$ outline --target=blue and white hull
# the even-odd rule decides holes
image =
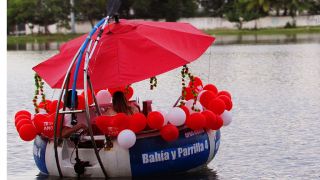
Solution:
[[[158,132],[138,135],[135,145],[129,149],[123,149],[118,145],[116,139],[113,143],[113,147],[109,150],[102,148],[99,150],[99,154],[109,177],[119,177],[142,176],[173,173],[186,171],[197,168],[210,162],[214,157],[218,150],[220,142],[220,131],[204,130],[195,131],[185,128],[180,130],[179,138],[175,141],[171,142],[167,142],[163,140]],[[42,173],[55,176],[59,176],[55,158],[53,141],[49,141],[38,136],[34,142],[34,158],[37,166]],[[58,148],[58,155],[61,169],[63,176],[70,177],[78,176],[74,170],[75,157],[74,146],[69,140],[65,140]],[[85,168],[84,177],[104,177],[103,173],[92,148],[79,148],[79,156],[82,161],[89,161],[91,166]]]

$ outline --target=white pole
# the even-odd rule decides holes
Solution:
[[[75,21],[74,6],[74,0],[70,0],[71,10],[70,16],[71,22],[71,33],[76,33],[75,28]]]

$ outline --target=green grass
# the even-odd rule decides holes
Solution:
[[[14,36],[7,36],[7,44],[17,44],[15,43],[21,44],[31,42],[45,43],[46,42],[64,42],[70,40],[74,38],[83,35],[81,34],[52,34],[48,35],[32,35]]]
[[[241,30],[231,29],[223,29],[205,30],[205,32],[211,35],[219,36],[230,35],[257,35],[255,34],[267,35],[288,34],[288,35],[292,34],[305,33],[320,33],[320,26],[315,26],[317,27],[309,27],[287,28],[273,28],[265,29],[253,30],[245,29]],[[22,44],[32,42],[42,43],[51,42],[65,42],[81,35],[83,34],[51,34],[49,35],[36,35],[14,36],[8,36],[7,39],[7,44]]]
[[[252,29],[244,29],[240,30],[234,29],[220,29],[204,30],[207,34],[219,36],[228,35],[253,35],[257,34],[266,35],[288,34],[301,34],[306,33],[304,34],[311,33],[320,33],[320,26],[316,26],[314,27],[307,27],[287,28],[276,28],[260,29],[256,30]]]

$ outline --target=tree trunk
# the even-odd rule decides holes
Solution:
[[[34,26],[29,24],[28,25],[28,26],[31,32],[31,35],[33,35],[33,30]]]
[[[45,30],[45,34],[50,34],[50,32],[48,28],[48,25],[44,25]]]
[[[287,6],[286,8],[285,6],[283,16],[287,16],[288,12]]]
[[[93,19],[89,18],[89,21],[91,25],[91,28],[94,28],[94,24]]]

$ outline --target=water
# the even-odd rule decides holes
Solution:
[[[226,89],[232,93],[234,107],[232,111],[234,121],[230,126],[222,128],[221,146],[216,158],[204,169],[199,172],[176,175],[171,178],[178,179],[320,179],[320,124],[319,120],[320,114],[320,44],[313,41],[311,43],[303,42],[304,43],[261,45],[249,45],[243,44],[218,46],[214,46],[209,50],[197,61],[190,65],[193,74],[200,76],[205,83],[215,83],[220,90]],[[32,148],[32,143],[20,141],[14,126],[13,117],[15,112],[21,109],[26,109],[32,111],[33,85],[33,73],[31,67],[56,53],[55,49],[47,51],[8,51],[8,63],[8,179],[44,179],[35,176],[39,173],[33,161]],[[155,109],[165,110],[174,103],[179,93],[180,83],[180,69],[176,69],[158,77],[158,86],[155,91],[150,92],[148,82],[144,81],[134,85],[135,96],[139,96],[140,100],[153,99]],[[57,96],[58,92],[45,87],[47,97]]]

